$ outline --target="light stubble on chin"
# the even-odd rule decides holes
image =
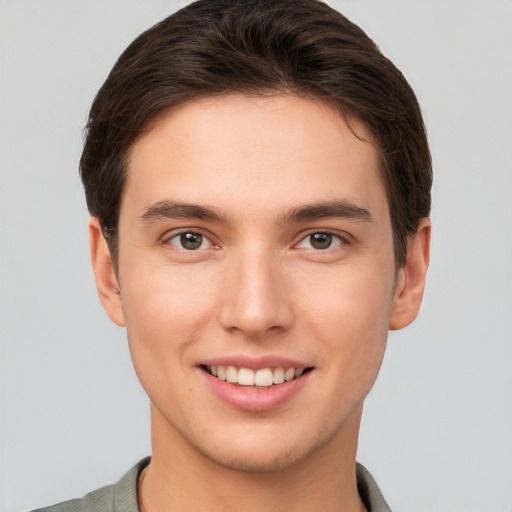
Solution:
[[[294,445],[286,451],[264,458],[259,454],[251,455],[246,453],[241,447],[238,455],[232,455],[221,450],[216,451],[205,449],[200,442],[188,433],[179,433],[189,445],[200,455],[214,464],[231,471],[255,474],[266,474],[280,472],[298,468],[304,463],[308,468],[310,459],[320,454],[326,446],[330,444],[343,427],[343,425],[338,428],[330,429],[325,427],[317,432],[316,436],[311,440],[307,441],[301,446]],[[351,416],[361,417],[362,405],[358,405]],[[358,432],[354,432],[354,436],[356,446]],[[360,418],[356,424],[359,425]],[[324,451],[329,452],[330,448]]]

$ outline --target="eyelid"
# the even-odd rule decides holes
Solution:
[[[326,249],[304,248],[312,252],[327,252],[338,249],[340,246],[349,245],[350,243],[350,236],[345,233],[341,233],[335,230],[327,229],[313,229],[306,232],[307,233],[302,233],[298,241],[292,245],[292,249],[297,247],[311,236],[315,234],[325,234],[330,235],[334,238],[338,239],[341,242],[333,247],[329,247]]]
[[[169,245],[176,249],[183,252],[194,252],[220,248],[220,244],[215,242],[213,239],[214,237],[208,231],[201,228],[189,227],[184,228],[180,227],[173,230],[167,231],[161,238],[160,244],[165,245]],[[171,240],[179,238],[182,234],[190,233],[200,235],[205,239],[207,239],[210,243],[208,249],[197,249],[196,251],[188,250],[184,248],[180,248],[175,245],[170,243]]]

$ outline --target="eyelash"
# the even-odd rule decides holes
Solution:
[[[331,238],[331,242],[328,247],[324,248],[316,248],[312,247],[304,249],[313,252],[328,252],[335,250],[339,247],[348,244],[348,240],[343,236],[337,233],[327,230],[319,230],[310,232],[301,238],[299,242],[293,245],[293,247],[297,247],[304,242],[316,235],[323,235]],[[333,246],[334,240],[336,240],[339,242]]]
[[[186,252],[195,252],[201,249],[201,245],[206,241],[210,242],[209,247],[210,249],[213,244],[209,237],[198,231],[188,230],[183,230],[168,237],[163,240],[163,243],[171,245],[179,250]],[[298,248],[299,245],[316,235],[320,235],[328,237],[329,245],[324,248],[312,247],[304,249],[313,252],[325,252],[335,250],[340,246],[348,244],[347,239],[339,234],[326,230],[320,230],[318,231],[312,231],[301,238],[300,241],[292,245],[292,248]],[[184,240],[181,238],[188,235],[201,238],[199,245],[193,249],[184,247],[183,244]],[[180,247],[176,244],[171,243],[174,240],[180,240]],[[332,245],[335,239],[339,242],[335,246]],[[220,248],[217,244],[214,249]]]
[[[190,230],[184,230],[167,237],[163,240],[163,244],[171,245],[178,250],[185,252],[194,252],[198,251],[205,240],[209,242],[209,248],[215,244],[209,239],[211,238],[198,231]],[[188,249],[184,247],[182,242],[180,247],[172,243],[173,240],[179,240],[186,235],[190,235],[201,238],[201,244],[196,248],[192,249]],[[220,247],[216,244],[214,248]]]

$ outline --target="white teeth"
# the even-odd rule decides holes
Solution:
[[[254,382],[256,386],[260,386],[267,387],[273,385],[273,371],[269,368],[257,370],[255,374]]]
[[[238,373],[237,369],[233,366],[228,366],[226,369],[226,381],[232,383],[237,383],[238,379]]]
[[[238,383],[241,385],[250,386],[254,386],[255,382],[255,374],[253,370],[245,368],[241,368],[238,373]]]
[[[220,380],[226,381],[230,383],[245,386],[270,387],[274,384],[280,384],[286,381],[290,381],[302,375],[305,368],[288,368],[278,367],[273,370],[270,368],[263,368],[256,371],[248,368],[242,368],[238,369],[232,365],[211,365],[207,365],[206,369]]]
[[[293,368],[288,368],[285,372],[284,377],[286,381],[290,381],[294,378],[295,374],[295,369]]]
[[[273,380],[274,384],[279,384],[283,383],[285,379],[284,374],[284,368],[278,367],[280,368],[276,368],[273,373]]]

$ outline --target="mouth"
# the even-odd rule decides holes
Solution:
[[[312,367],[301,367],[297,368],[291,367],[268,367],[255,370],[250,368],[238,367],[231,365],[202,365],[201,367],[205,372],[221,381],[225,381],[235,386],[262,389],[266,389],[277,386],[281,384],[295,380],[312,370]]]

